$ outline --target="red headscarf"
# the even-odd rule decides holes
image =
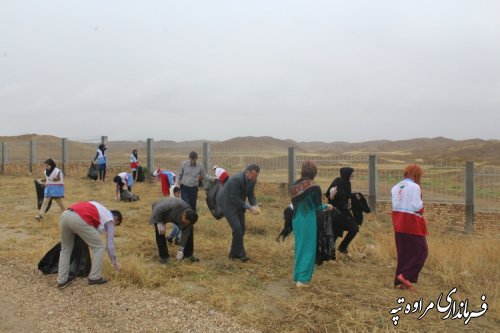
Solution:
[[[423,171],[418,165],[414,164],[409,164],[404,170],[404,177],[412,179],[416,183],[420,185],[420,179],[423,173]]]

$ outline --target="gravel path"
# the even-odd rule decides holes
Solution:
[[[258,332],[240,326],[227,316],[198,302],[193,304],[181,299],[173,297],[159,291],[136,288],[123,289],[110,283],[99,286],[87,286],[87,278],[80,278],[63,290],[56,288],[56,275],[44,275],[34,268],[27,265],[0,261],[0,332],[14,332],[18,333],[33,332],[168,332]]]

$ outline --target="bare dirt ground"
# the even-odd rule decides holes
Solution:
[[[158,291],[135,289],[129,288],[125,289],[111,285],[89,286],[86,278],[79,278],[64,290],[56,288],[55,275],[44,275],[35,268],[22,264],[0,261],[0,332],[31,332],[178,332],[258,332],[255,330],[247,329],[237,324],[227,316],[200,303],[191,303]]]

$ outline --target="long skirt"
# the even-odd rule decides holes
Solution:
[[[299,208],[292,220],[294,239],[294,271],[293,278],[294,282],[300,282],[307,283],[311,281],[313,274],[315,265],[317,238],[317,233],[316,212],[313,210],[304,214]]]
[[[395,232],[395,240],[397,252],[397,260],[396,277],[394,281],[394,285],[398,285],[401,283],[397,278],[398,274],[402,274],[404,278],[413,283],[417,283],[419,274],[425,263],[428,253],[428,248],[426,238],[425,236],[420,236],[409,234]]]

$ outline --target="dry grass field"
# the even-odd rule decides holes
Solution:
[[[134,192],[140,195],[141,201],[130,203],[114,202],[113,197],[113,182],[97,183],[81,178],[67,177],[65,205],[82,200],[96,200],[111,209],[121,209],[125,222],[117,229],[116,240],[117,257],[123,266],[123,272],[115,273],[106,257],[104,275],[115,285],[125,289],[167,293],[184,299],[192,303],[201,302],[234,318],[240,325],[266,332],[443,332],[459,331],[486,332],[497,331],[500,324],[499,278],[500,274],[500,239],[496,238],[482,238],[457,234],[441,234],[431,229],[429,238],[429,258],[421,274],[417,292],[393,289],[392,282],[396,259],[392,228],[389,216],[367,216],[359,234],[351,245],[352,259],[346,260],[341,258],[334,263],[328,262],[316,268],[311,289],[299,290],[292,285],[293,251],[293,236],[279,244],[274,241],[283,224],[282,212],[289,199],[261,193],[257,184],[257,197],[262,205],[262,213],[257,216],[247,216],[246,250],[252,261],[246,263],[234,262],[227,259],[231,234],[226,220],[214,220],[205,205],[203,190],[199,196],[199,220],[195,228],[195,255],[201,259],[200,263],[171,262],[166,265],[159,264],[153,229],[147,224],[152,202],[160,197],[160,189],[157,184],[140,183],[134,186]],[[36,213],[34,184],[30,176],[0,176],[0,206],[2,213],[0,220],[0,260],[15,264],[8,266],[16,270],[16,263],[36,266],[40,258],[59,240],[58,208],[55,204],[40,224],[33,218]],[[447,315],[432,308],[422,319],[418,319],[430,302],[436,303],[440,293],[445,295],[440,305],[447,306],[446,295],[456,286],[457,292],[451,296],[458,307],[460,302],[468,299],[468,311],[479,312],[483,303],[480,296],[485,295],[488,309],[481,317],[473,318],[465,325],[465,319],[442,319]],[[400,297],[406,298],[402,306],[422,300],[423,309],[418,313],[400,311],[398,325],[394,325],[391,310],[401,305],[397,302]],[[24,311],[31,310],[27,301]]]

